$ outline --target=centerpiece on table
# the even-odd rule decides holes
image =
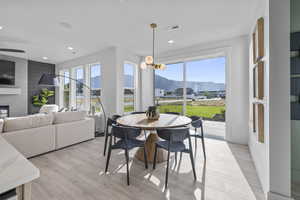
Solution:
[[[160,116],[158,107],[154,106],[149,106],[147,112],[146,110],[146,115],[149,121],[150,120],[158,120]]]

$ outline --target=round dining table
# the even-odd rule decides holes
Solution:
[[[124,126],[138,128],[144,130],[144,134],[146,134],[146,131],[151,131],[147,138],[145,144],[147,155],[148,162],[153,162],[154,155],[155,149],[155,144],[159,139],[156,133],[156,130],[162,128],[174,128],[189,125],[192,121],[191,119],[185,116],[178,115],[172,114],[160,114],[159,120],[149,120],[145,113],[140,114],[132,114],[126,115],[117,119],[117,124]],[[166,153],[163,149],[158,149],[157,154],[157,163],[166,161]],[[139,148],[135,155],[138,160],[144,161],[144,157],[143,148]]]

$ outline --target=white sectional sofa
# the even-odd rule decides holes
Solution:
[[[55,150],[84,141],[92,139],[95,137],[95,124],[94,119],[86,117],[86,112],[77,111],[79,112],[56,112],[48,114],[41,114],[31,115],[23,117],[9,118],[0,121],[0,135],[10,143],[27,158]]]

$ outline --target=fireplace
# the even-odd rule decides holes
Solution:
[[[9,117],[9,106],[7,105],[0,105],[0,119],[2,119],[8,117]]]

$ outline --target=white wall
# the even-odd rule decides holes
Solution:
[[[290,123],[290,102],[289,98],[290,92],[290,63],[289,54],[290,8],[289,0],[284,1],[280,0],[266,0],[264,6],[265,10],[258,14],[257,18],[263,16],[265,20],[265,96],[263,103],[265,104],[265,143],[258,143],[256,135],[252,133],[252,128],[249,129],[249,145],[252,157],[254,162],[264,191],[268,199],[290,199],[291,193],[291,159],[290,154],[291,150]],[[250,83],[250,91],[253,90]],[[252,22],[255,24],[256,20]],[[250,94],[250,101],[252,95]]]
[[[19,95],[0,95],[0,105],[9,105],[10,107],[10,116],[22,116],[27,115],[28,99],[28,94],[27,90],[28,80],[27,82],[28,76],[28,64],[27,60],[20,58],[12,57],[10,56],[0,55],[0,59],[7,60],[15,62],[15,86],[21,88],[21,94]]]
[[[110,47],[99,52],[89,55],[81,57],[58,64],[56,68],[57,72],[62,69],[71,68],[82,65],[98,62],[100,62],[101,66],[102,90],[102,101],[106,112],[108,116],[115,114],[123,114],[123,65],[125,61],[133,62],[138,64],[140,61],[140,57],[136,55],[125,49],[118,47]],[[137,101],[140,101],[139,93]],[[58,102],[59,97],[56,101]],[[139,72],[136,73],[139,74]]]
[[[146,70],[141,70],[141,91],[141,110],[146,111],[149,106],[153,106],[154,104],[154,100],[153,96],[154,92],[154,84],[153,86],[154,80],[154,73],[153,69],[144,69]]]
[[[269,125],[269,117],[267,113],[269,113],[269,109],[267,100],[269,97],[269,37],[269,12],[268,5],[266,0],[262,7],[264,8],[257,13],[256,17],[253,21],[253,31],[256,24],[256,20],[260,17],[264,17],[264,37],[265,55],[264,59],[265,65],[265,86],[264,84],[265,97],[263,102],[266,102],[264,107],[265,111],[264,123],[265,121],[265,143],[258,143],[258,135],[255,133],[253,133],[252,122],[252,118],[249,124],[249,143],[248,143],[252,158],[255,164],[256,170],[260,179],[261,184],[266,195],[269,189],[269,158],[268,154],[269,128],[268,123]],[[249,61],[250,65],[249,70],[249,99],[250,103],[249,106],[249,110],[252,111],[252,102],[254,101],[253,96],[253,77],[252,70],[254,66],[253,63],[252,46],[250,43],[249,48]],[[250,37],[252,34],[250,32]]]
[[[270,0],[269,8],[270,16],[269,18],[270,22],[269,26],[270,30],[270,47],[269,90],[269,111],[270,109],[269,118],[269,131],[270,135],[269,139],[270,169],[270,193],[277,193],[289,197],[291,194],[291,136],[290,119],[290,0],[283,1],[281,0]]]
[[[235,143],[244,144],[248,144],[248,139],[249,101],[248,97],[249,87],[248,61],[249,57],[249,36],[242,36],[236,38],[224,41],[218,41],[211,43],[203,44],[175,51],[171,51],[160,56],[160,62],[173,62],[187,60],[197,58],[197,59],[211,57],[222,56],[226,56],[226,128],[226,140]],[[150,93],[144,96],[145,99],[151,99]],[[151,95],[153,95],[152,91]]]

